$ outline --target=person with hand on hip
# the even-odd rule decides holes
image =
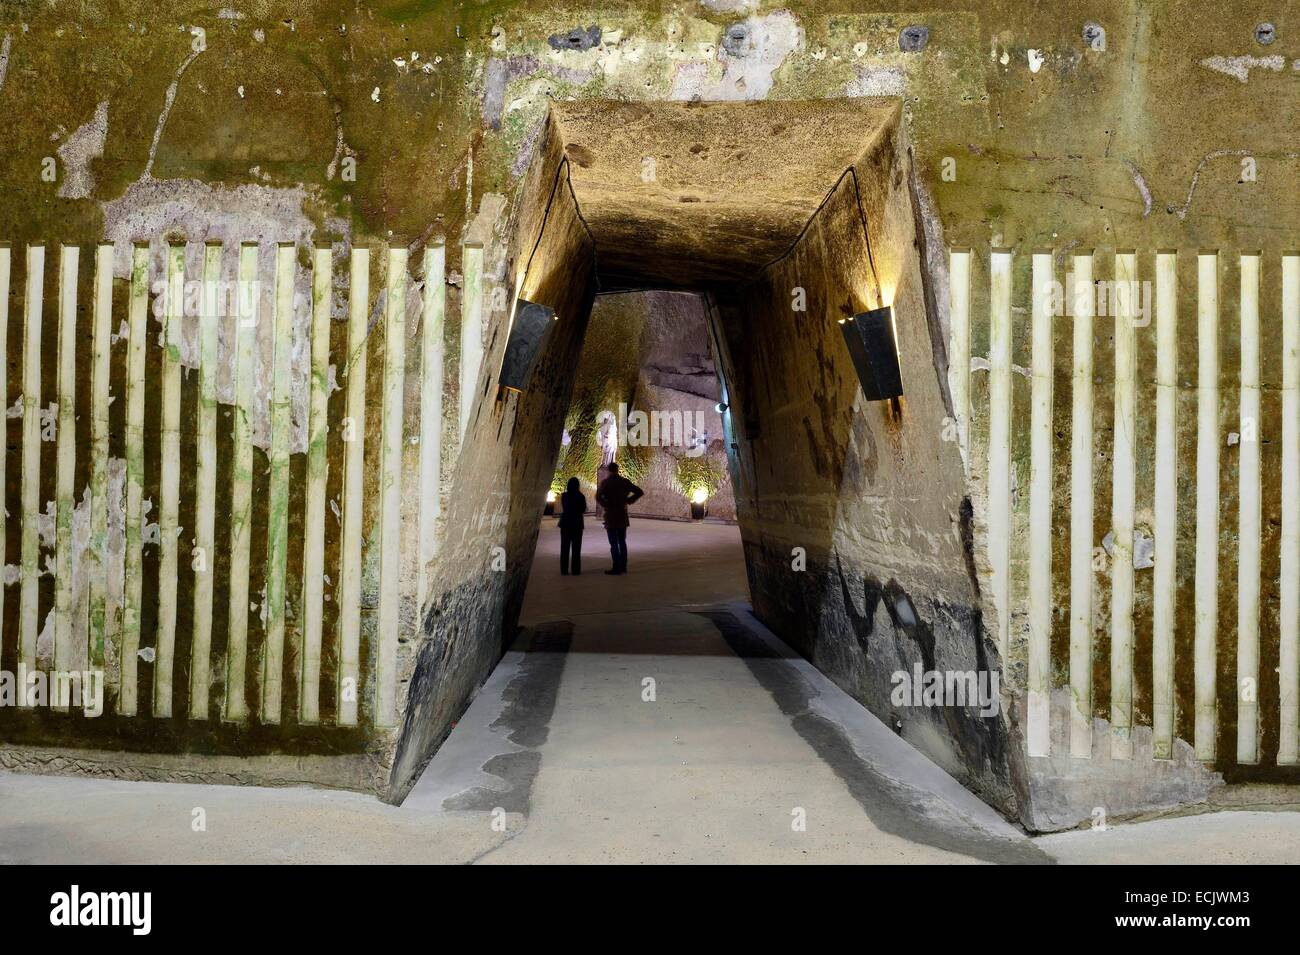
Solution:
[[[627,573],[628,555],[626,537],[629,524],[628,507],[645,495],[643,490],[621,475],[616,461],[608,465],[608,475],[597,488],[596,500],[604,509],[604,522],[613,560],[613,567],[604,573],[611,575],[621,575]]]

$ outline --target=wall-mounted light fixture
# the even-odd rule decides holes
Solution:
[[[869,401],[886,400],[902,396],[901,372],[891,307],[884,306],[841,321],[840,326],[865,397]]]
[[[548,331],[557,318],[553,309],[521,298],[516,300],[513,319],[499,377],[500,387],[519,392],[525,390],[535,362]]]
[[[701,520],[706,516],[707,512],[708,489],[702,486],[696,486],[689,495],[689,499],[691,516],[693,520]]]

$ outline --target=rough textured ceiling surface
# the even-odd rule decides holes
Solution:
[[[703,288],[744,279],[787,250],[842,173],[898,114],[898,100],[865,97],[857,100],[777,101],[735,103],[627,103],[603,101],[556,103],[552,109],[569,161],[569,175],[578,204],[595,239],[601,280],[606,287]]]

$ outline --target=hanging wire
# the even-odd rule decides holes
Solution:
[[[880,280],[877,273],[871,246],[868,224],[864,209],[855,167],[850,165],[842,172],[786,250],[762,266],[758,271],[763,272],[789,256],[796,248],[814,221],[836,192],[846,177],[851,177],[853,185],[856,206],[864,240],[869,265],[873,280],[877,308],[883,305]],[[750,284],[758,279],[754,278],[741,284]]]
[[[582,213],[574,191],[571,179],[570,161],[566,155],[557,166],[537,237],[528,258],[523,276],[520,282],[520,288],[525,287],[534,257],[542,241],[559,185],[561,172],[565,172],[565,178],[574,206],[575,213],[582,225],[592,245],[593,271],[598,294],[600,286],[596,241],[588,223]]]

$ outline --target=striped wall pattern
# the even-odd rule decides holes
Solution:
[[[114,246],[57,249],[57,301],[46,303],[47,248],[30,245],[21,259],[0,245],[0,368],[8,358],[10,282],[23,282],[17,362],[6,400],[21,407],[20,453],[0,458],[0,490],[16,460],[19,506],[6,519],[18,525],[19,554],[4,554],[6,515],[0,507],[0,559],[19,564],[16,614],[3,615],[7,589],[0,586],[0,621],[16,619],[16,627],[0,636],[6,657],[30,669],[105,669],[110,710],[120,716],[240,723],[392,727],[398,723],[398,635],[417,626],[415,613],[399,614],[405,592],[418,606],[429,593],[427,563],[436,557],[443,419],[444,247],[425,247],[415,278],[405,248],[385,250],[383,295],[371,295],[371,251],[246,244],[164,245],[162,275],[147,244],[130,248],[130,279],[114,283]],[[419,532],[403,547],[400,516],[403,496],[419,494]],[[419,401],[406,407],[407,347],[418,350]],[[373,637],[367,639],[361,613],[365,592],[378,592]],[[53,500],[53,561],[43,554],[41,516]],[[78,509],[89,506],[89,537],[79,553],[73,539]],[[418,474],[403,473],[402,448],[420,443]],[[418,326],[409,320],[406,295],[422,281]],[[254,419],[254,408],[264,407],[269,425],[259,437]],[[266,273],[275,276],[269,295],[252,293]],[[53,629],[52,654],[37,645],[47,626]],[[306,361],[295,360],[294,339],[306,344]],[[53,430],[53,476],[45,454]],[[117,527],[120,554],[107,546]],[[53,398],[54,421],[43,412]]]
[[[1300,751],[1300,253],[1146,252],[1020,254],[950,250],[950,382],[962,448],[977,496],[983,491],[990,598],[998,617],[996,636],[1010,681],[1025,690],[1028,755],[1053,755],[1051,695],[1068,691],[1070,717],[1065,736],[1069,755],[1086,759],[1105,747],[1113,759],[1133,759],[1135,730],[1149,730],[1152,758],[1171,759],[1176,738],[1186,739],[1205,763],[1296,765]],[[1109,725],[1108,739],[1094,739],[1094,725]],[[1261,342],[1282,344],[1262,355]]]

